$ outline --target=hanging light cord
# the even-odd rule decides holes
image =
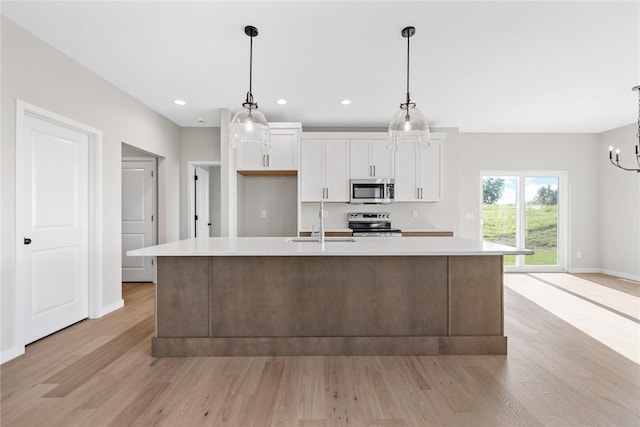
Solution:
[[[407,109],[410,102],[410,83],[409,85],[410,77],[410,37],[407,37],[407,84],[406,95],[406,99]]]
[[[251,109],[257,109],[258,107],[257,103],[254,100],[252,93],[252,49],[253,35],[250,35],[250,62],[249,85],[249,90],[247,93],[245,102],[243,103],[243,107],[248,108],[251,113]]]
[[[406,79],[407,83],[406,94],[406,102],[401,104],[400,108],[406,110],[408,116],[410,108],[415,108],[416,104],[413,102],[411,102],[410,95],[410,39],[413,34],[411,30],[416,31],[412,28],[408,27],[403,30],[403,36],[407,38],[407,64]],[[404,32],[404,31],[406,31],[406,36]]]

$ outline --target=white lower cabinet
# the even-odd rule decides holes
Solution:
[[[442,142],[432,140],[430,146],[424,150],[403,150],[401,149],[396,152],[395,185],[395,196],[397,202],[433,202],[440,201],[442,196],[441,164],[442,148]]]
[[[300,181],[300,194],[301,202],[316,202],[322,199],[332,202],[346,202],[350,201],[349,188],[349,141],[341,139],[302,139],[301,144]]]

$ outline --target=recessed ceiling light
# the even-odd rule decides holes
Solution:
[[[351,104],[351,100],[347,99],[343,99],[341,102],[342,105],[349,105]]]
[[[182,106],[186,105],[186,101],[185,101],[181,99],[176,99],[172,102],[177,105]]]
[[[275,102],[280,105],[284,105],[287,104],[287,100],[283,99],[279,99]]]

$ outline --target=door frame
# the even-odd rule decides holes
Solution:
[[[16,103],[16,166],[20,165],[25,159],[24,144],[24,122],[26,116],[49,122],[56,125],[84,134],[88,136],[88,273],[88,310],[89,318],[98,318],[105,314],[102,309],[103,281],[103,238],[103,191],[102,187],[103,179],[103,138],[102,131],[18,99]],[[19,256],[15,257],[15,271],[16,349],[16,356],[25,353],[24,316],[24,294],[22,286],[16,286],[19,282]],[[19,207],[23,205],[24,201],[21,189],[25,179],[17,169],[16,176],[16,229],[15,234],[16,242],[16,256],[22,243],[20,232],[23,228],[23,217],[19,211]]]
[[[153,156],[146,157],[140,156],[127,156],[121,158],[121,171],[122,169],[122,162],[150,162],[152,165],[153,176],[152,183],[152,206],[151,208],[154,220],[152,226],[152,240],[151,245],[157,245],[158,239],[158,229],[157,225],[159,221],[158,216],[158,158]],[[155,257],[152,257],[153,273],[153,283],[157,283],[157,264],[155,261]],[[121,193],[121,199],[122,197],[122,191]]]
[[[221,167],[221,161],[188,161],[187,164],[186,178],[187,196],[187,219],[188,223],[187,230],[187,238],[192,238],[195,233],[195,225],[192,219],[195,214],[194,200],[195,200],[194,188],[191,184],[195,171],[195,166],[216,166]],[[222,184],[222,178],[221,180],[221,186]]]
[[[483,241],[483,229],[484,225],[483,210],[483,176],[507,176],[528,177],[547,176],[554,177],[558,177],[559,193],[558,196],[558,228],[557,232],[558,242],[558,250],[557,254],[558,265],[554,266],[523,265],[509,266],[504,267],[505,272],[513,272],[568,271],[568,265],[567,265],[569,249],[568,245],[569,229],[569,211],[568,213],[569,188],[568,171],[558,170],[530,170],[482,170],[479,174],[479,214],[480,222],[478,231],[479,233],[479,241]],[[523,237],[524,228],[525,226],[520,206],[524,196],[524,179],[519,179],[517,198],[517,236]],[[515,257],[523,257],[523,255],[518,255]]]

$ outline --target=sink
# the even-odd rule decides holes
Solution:
[[[294,243],[307,242],[318,243],[318,237],[300,237],[298,238],[288,238],[284,241],[287,243]],[[357,241],[353,238],[345,237],[325,237],[325,243],[334,242],[353,242]]]

